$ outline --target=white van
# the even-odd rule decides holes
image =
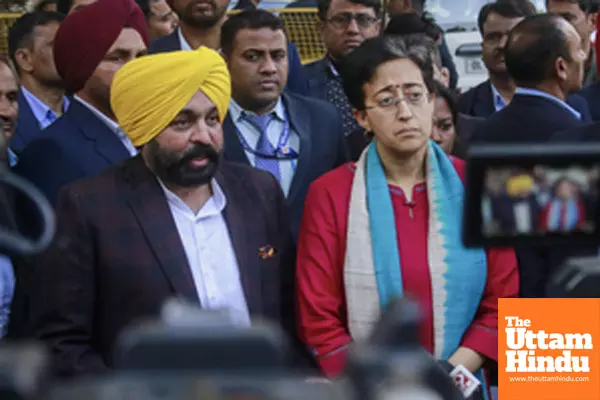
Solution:
[[[453,56],[459,78],[457,87],[463,92],[487,79],[487,71],[481,57],[481,43],[482,39],[477,24],[477,20],[480,9],[487,3],[493,2],[493,0],[426,0],[426,9],[434,16],[436,21],[446,33],[446,41],[450,52]],[[545,8],[545,0],[533,0],[534,5],[542,12]]]

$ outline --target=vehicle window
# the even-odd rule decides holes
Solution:
[[[427,10],[434,16],[437,23],[441,26],[446,29],[463,26],[468,29],[472,28],[474,23],[476,25],[479,12],[482,6],[494,0],[427,0],[426,4]],[[540,11],[545,11],[545,0],[534,0],[533,3]]]

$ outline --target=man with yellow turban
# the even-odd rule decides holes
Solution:
[[[510,178],[507,182],[507,191],[508,195],[512,198],[522,198],[528,196],[532,191],[534,187],[534,181],[531,175],[525,174],[521,174]]]
[[[531,175],[526,173],[520,173],[506,178],[504,190],[506,195],[502,196],[497,196],[494,200],[494,211],[499,222],[502,232],[509,234],[531,234],[535,232],[538,226],[538,215],[540,211],[540,207],[537,201],[534,191],[535,182]]]
[[[127,62],[145,53],[149,39],[144,15],[133,0],[98,0],[68,15],[61,24],[55,37],[53,51],[56,68],[67,91],[75,95],[66,113],[25,146],[19,155],[16,172],[35,184],[54,205],[59,189],[65,184],[98,172],[135,154],[136,150],[118,125],[110,105],[110,85],[116,71]]]
[[[228,309],[235,325],[248,326],[253,315],[276,321],[293,333],[294,309],[293,305],[294,247],[286,214],[285,199],[277,181],[271,174],[250,167],[226,162],[220,156],[223,141],[222,125],[230,99],[230,77],[225,63],[216,51],[203,47],[195,51],[182,51],[143,57],[128,63],[116,75],[111,88],[111,104],[119,124],[140,154],[91,178],[68,185],[61,193],[57,207],[57,239],[38,264],[31,304],[34,335],[45,342],[57,357],[59,374],[66,375],[103,371],[113,364],[112,353],[117,336],[125,326],[141,318],[156,316],[162,304],[170,297],[178,297],[207,309]]]

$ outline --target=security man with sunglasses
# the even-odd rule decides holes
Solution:
[[[309,185],[320,176],[348,161],[340,114],[333,105],[321,100],[301,96],[284,91],[288,69],[286,35],[283,22],[276,16],[263,10],[248,10],[232,16],[224,23],[221,33],[221,54],[225,58],[231,75],[232,95],[228,115],[223,124],[224,140],[224,156],[226,160],[244,163],[269,172],[278,180],[289,205],[292,232],[296,236],[298,232],[305,198]]]

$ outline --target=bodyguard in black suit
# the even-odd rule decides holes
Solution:
[[[506,65],[517,86],[517,91],[510,104],[481,123],[471,139],[471,143],[544,143],[549,141],[555,132],[584,125],[580,118],[580,114],[565,102],[568,93],[578,90],[582,85],[584,56],[579,35],[571,25],[561,17],[544,14],[528,17],[517,25],[509,34],[505,51]],[[521,297],[544,297],[548,280],[551,274],[561,261],[570,254],[546,249],[517,249],[521,280],[520,285]]]
[[[298,134],[300,143],[296,168],[291,185],[287,194],[287,200],[290,207],[292,230],[296,235],[298,231],[305,197],[310,183],[325,173],[348,161],[347,153],[341,126],[341,120],[335,107],[325,102],[287,93],[280,96],[289,118],[290,127]],[[230,113],[224,122],[224,157],[228,160],[251,165]]]
[[[227,160],[245,163],[268,171],[278,177],[290,206],[292,229],[295,235],[298,231],[305,197],[310,183],[323,174],[347,161],[347,154],[340,115],[334,106],[326,102],[288,93],[282,94],[287,73],[285,50],[286,39],[283,24],[276,16],[261,10],[252,10],[231,16],[222,28],[222,53],[228,64],[232,80],[232,103],[229,108],[229,113],[224,123],[224,155]],[[257,119],[262,118],[272,119],[262,127]]]

